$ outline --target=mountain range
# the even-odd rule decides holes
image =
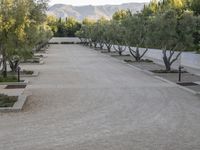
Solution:
[[[111,19],[112,15],[118,10],[124,9],[128,9],[135,13],[142,10],[144,6],[147,3],[123,3],[125,4],[117,5],[109,5],[95,6],[91,5],[81,6],[76,6],[61,4],[56,4],[50,7],[49,7],[47,12],[49,15],[53,15],[59,18],[65,18],[70,16],[75,18],[80,21],[87,17],[87,18],[94,19],[98,19],[102,17],[104,17],[108,19]]]

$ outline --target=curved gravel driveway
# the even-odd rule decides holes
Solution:
[[[52,45],[49,50],[48,56],[44,65],[34,66],[27,66],[41,71],[39,77],[31,79],[31,83],[27,88],[26,93],[32,93],[23,111],[19,113],[0,113],[0,150],[200,150],[200,98],[184,91],[173,85],[156,79],[139,71],[104,54],[101,54],[91,49],[77,45]]]

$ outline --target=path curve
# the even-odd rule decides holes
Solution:
[[[200,149],[200,101],[198,97],[188,93],[168,83],[161,81],[143,73],[107,55],[79,45],[52,45],[49,49],[48,56],[44,65],[38,66],[26,66],[40,71],[40,77],[31,79],[31,83],[26,90],[27,93],[32,93],[23,111],[19,113],[0,113],[0,150],[190,150],[188,149],[196,150]]]

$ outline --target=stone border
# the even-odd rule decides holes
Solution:
[[[43,59],[49,57],[46,55],[43,54],[45,53],[41,54],[43,56],[41,57],[38,55],[34,55],[35,57],[42,58]]]
[[[0,85],[27,85],[29,82],[29,80],[25,80],[22,82],[1,82]]]
[[[24,77],[38,77],[39,75],[39,71],[34,71],[33,74],[29,75],[30,74],[25,75],[27,74],[21,75],[19,76]]]
[[[200,92],[195,91],[191,89],[185,87],[177,84],[173,82],[162,77],[158,76],[155,74],[147,70],[144,70],[132,65],[128,64],[130,66],[135,68],[139,68],[137,69],[145,73],[146,74],[150,75],[159,80],[173,85],[180,88],[181,89],[182,89],[190,93],[195,95],[199,95],[200,93]]]
[[[102,53],[101,53],[102,55],[107,56],[118,62],[120,62],[124,64],[129,64],[127,65],[135,69],[144,73],[153,77],[154,77],[154,78],[159,80],[170,84],[175,86],[176,87],[177,87],[186,91],[192,94],[196,95],[200,95],[200,91],[198,92],[188,88],[184,87],[173,82],[161,77],[157,76],[154,73],[147,70],[142,69],[138,67],[132,65],[122,60],[120,60],[115,57],[113,57],[109,55]]]
[[[38,63],[20,63],[23,65],[41,65],[45,64],[44,60],[42,60]]]
[[[17,102],[12,106],[14,107],[2,107],[0,108],[0,112],[18,112],[22,110],[24,105],[26,102],[28,98],[28,96],[26,95],[21,95],[17,97],[19,98],[18,99]]]

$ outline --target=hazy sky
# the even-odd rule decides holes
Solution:
[[[81,6],[79,5],[98,5],[113,4],[119,4],[133,2],[148,2],[151,0],[49,0],[51,1],[50,4],[50,5],[57,4],[66,4],[77,5]]]

